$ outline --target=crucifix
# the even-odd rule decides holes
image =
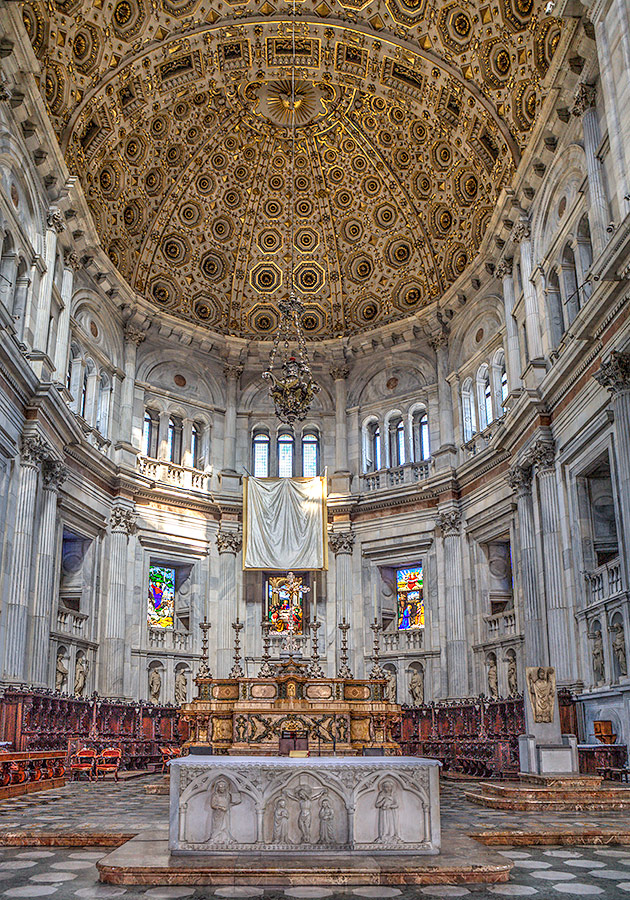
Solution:
[[[287,575],[270,578],[271,595],[270,612],[271,627],[277,632],[284,633],[285,637],[282,650],[290,654],[297,652],[300,648],[295,636],[303,632],[303,601],[306,594],[310,592],[310,588],[303,585],[301,578],[297,578],[291,570]]]

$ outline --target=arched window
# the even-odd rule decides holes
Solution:
[[[427,413],[423,410],[418,410],[413,413],[412,423],[413,441],[413,459],[417,462],[430,459],[429,426]]]
[[[167,459],[171,462],[178,465],[181,464],[182,442],[182,421],[177,417],[171,416],[168,422],[167,445]]]
[[[406,461],[405,446],[405,434],[404,423],[402,419],[400,419],[396,426],[395,445],[397,453],[396,465],[404,465]]]
[[[270,441],[268,433],[264,431],[258,431],[254,434],[253,443],[253,473],[254,477],[261,478],[269,477],[269,471]]]
[[[363,442],[364,472],[368,473],[376,471],[381,468],[380,428],[377,421],[373,420],[363,425]]]
[[[281,432],[278,436],[277,442],[278,464],[278,476],[291,478],[293,474],[294,448],[295,444],[293,434],[286,432]]]
[[[462,387],[463,430],[464,441],[466,442],[471,440],[477,429],[476,424],[476,420],[475,405],[473,393],[472,379],[468,378],[464,383]]]
[[[316,477],[319,470],[319,440],[318,435],[314,432],[305,432],[302,437],[302,473],[303,477]]]
[[[201,468],[201,441],[203,428],[196,422],[193,421],[191,435],[191,463],[194,468]]]
[[[143,424],[142,446],[141,448],[143,455],[152,458],[156,458],[157,453],[158,424],[159,420],[158,413],[153,410],[145,409]]]
[[[406,462],[405,445],[405,433],[403,419],[399,416],[394,416],[388,421],[389,455],[389,465],[392,467],[402,465]]]
[[[488,366],[484,365],[479,370],[477,376],[477,385],[480,427],[482,430],[493,421],[492,394],[490,382],[490,378]]]

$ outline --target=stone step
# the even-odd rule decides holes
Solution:
[[[517,783],[503,783],[483,782],[475,787],[476,791],[483,794],[505,798],[515,798],[541,801],[545,800],[556,801],[566,799],[576,802],[588,802],[592,799],[630,801],[630,787],[589,787],[573,789],[562,787],[525,785]]]
[[[621,810],[630,810],[630,792],[591,791],[587,792],[562,792],[566,795],[561,798],[557,792],[550,798],[541,797],[537,795],[531,798],[529,790],[522,795],[515,793],[503,795],[490,792],[470,791],[464,794],[465,798],[471,802],[488,808],[521,811],[567,811],[600,810],[604,811]]]

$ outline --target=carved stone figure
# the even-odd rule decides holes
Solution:
[[[555,697],[555,669],[551,667],[531,667],[526,669],[526,677],[535,723],[549,723],[553,721]]]
[[[604,659],[603,640],[601,632],[602,631],[596,630],[593,636],[593,645],[592,649],[593,659],[593,670],[596,684],[600,684],[604,682],[605,678],[605,668]]]
[[[387,843],[399,840],[398,821],[398,812],[399,804],[395,792],[395,784],[392,779],[386,778],[379,783],[375,806],[378,811],[377,818],[377,842],[382,843]]]
[[[211,813],[211,823],[209,840],[219,843],[233,843],[234,839],[230,831],[230,811],[232,806],[241,802],[241,797],[239,792],[231,789],[231,785],[226,778],[221,777],[216,780],[211,790],[209,802]]]
[[[395,672],[389,672],[387,675],[387,682],[385,692],[387,702],[393,703],[397,703],[397,677]]]
[[[424,674],[423,670],[415,669],[411,677],[409,685],[409,690],[412,700],[412,705],[416,706],[424,704]]]
[[[148,679],[149,687],[149,699],[155,703],[159,704],[162,684],[162,678],[158,668],[154,668],[150,670]]]
[[[622,624],[618,622],[613,625],[614,636],[612,643],[613,650],[617,663],[620,675],[627,676],[627,662],[625,640],[624,629]]]
[[[319,843],[330,844],[335,842],[334,830],[333,826],[334,818],[334,812],[327,794],[324,794],[321,800],[319,815]]]
[[[516,656],[509,654],[508,659],[507,675],[509,695],[514,696],[518,691],[518,682]]]
[[[496,660],[492,657],[489,661],[487,674],[488,690],[490,698],[497,699],[499,695],[498,686],[498,673]]]
[[[299,785],[297,789],[293,792],[287,792],[287,797],[295,801],[299,804],[298,825],[302,843],[312,843],[311,834],[312,803],[325,793],[323,789],[315,789],[311,788],[307,785]]]
[[[186,703],[187,699],[187,680],[186,671],[181,670],[176,673],[175,680],[174,696],[176,705],[180,705]]]
[[[286,799],[282,797],[277,800],[274,811],[272,843],[288,843],[288,836],[289,814],[287,807]]]
[[[76,696],[83,696],[86,684],[87,673],[89,666],[88,662],[85,656],[78,656],[76,663],[75,671],[74,692]]]
[[[55,689],[58,691],[63,691],[67,681],[68,669],[64,662],[64,657],[65,655],[63,649],[59,649],[57,655],[56,666]]]

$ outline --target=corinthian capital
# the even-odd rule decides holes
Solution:
[[[512,230],[511,237],[512,241],[517,244],[530,239],[531,233],[529,222],[525,220],[519,220],[514,226]]]
[[[612,351],[610,355],[606,361],[602,363],[598,372],[594,374],[595,379],[604,387],[605,387],[613,394],[617,394],[630,388],[630,353],[617,351]]]
[[[135,344],[137,346],[145,340],[146,334],[138,328],[130,324],[126,324],[124,331],[124,335],[125,341]]]
[[[555,445],[553,441],[538,439],[533,445],[531,452],[531,457],[532,463],[542,470],[553,470],[555,465]]]
[[[495,275],[498,279],[502,280],[507,277],[512,277],[513,267],[513,259],[506,259],[502,258],[499,262],[495,270]]]
[[[580,117],[589,109],[594,107],[596,103],[596,89],[595,85],[581,83],[578,87],[575,98],[574,104],[571,111],[574,116]]]
[[[47,224],[49,228],[54,230],[57,233],[61,233],[66,227],[66,223],[62,213],[58,208],[54,207],[49,210],[47,217]]]
[[[123,533],[129,536],[135,533],[137,529],[136,521],[136,517],[133,510],[122,507],[114,507],[111,514],[110,523],[112,533]]]
[[[22,437],[20,448],[20,465],[36,467],[49,455],[49,447],[36,434]]]
[[[240,378],[243,372],[243,366],[238,365],[226,364],[223,369],[224,375],[228,380],[232,379],[236,381]]]
[[[507,474],[507,480],[511,487],[519,496],[531,493],[532,467],[528,464],[519,464],[512,467]]]
[[[216,536],[216,541],[219,554],[228,553],[236,554],[241,550],[242,544],[242,535],[238,532],[219,530]]]
[[[350,371],[348,365],[342,365],[334,367],[330,370],[330,375],[334,381],[347,379]]]
[[[48,459],[44,461],[42,472],[44,487],[50,490],[58,491],[68,476],[68,469],[61,461],[53,459]]]
[[[354,532],[349,530],[350,531],[338,532],[334,532],[329,535],[329,544],[331,549],[336,556],[340,554],[352,554],[355,541],[355,536]]]
[[[438,514],[435,520],[435,527],[441,530],[444,537],[459,536],[461,524],[461,515],[459,511],[455,510],[450,510]]]
[[[70,249],[64,250],[64,263],[65,267],[71,269],[76,272],[81,268],[81,264],[80,259],[78,255],[75,250]]]
[[[447,347],[448,343],[449,335],[448,330],[445,329],[440,332],[432,336],[428,340],[428,342],[433,349],[436,353],[438,349]]]

